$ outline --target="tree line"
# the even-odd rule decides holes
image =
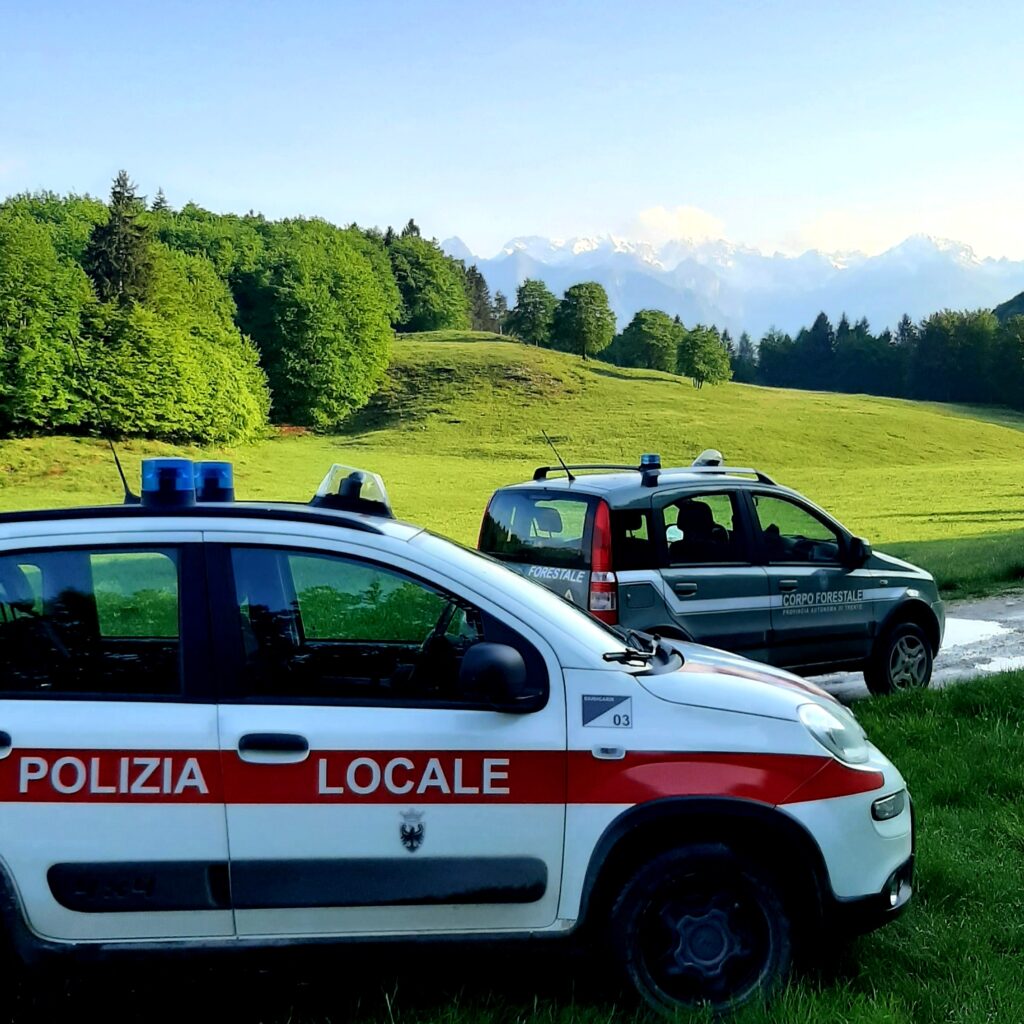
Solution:
[[[0,436],[61,431],[149,437],[178,441],[227,442],[258,437],[270,420],[331,430],[367,401],[385,378],[394,332],[497,326],[508,310],[500,294],[492,302],[479,271],[449,257],[410,220],[401,230],[335,226],[317,218],[269,221],[259,214],[216,215],[192,203],[175,212],[160,191],[149,206],[124,171],[116,177],[107,203],[88,197],[45,192],[13,196],[0,204]]]
[[[696,387],[728,381],[732,373],[727,347],[717,328],[698,325],[687,329],[678,318],[658,310],[639,310],[621,333],[616,334],[616,323],[605,289],[597,282],[585,282],[569,287],[559,301],[541,280],[528,279],[517,288],[515,304],[503,324],[510,333],[525,343],[575,353],[585,359],[597,355],[616,365],[660,370],[691,378]]]
[[[766,385],[949,402],[996,404],[1024,410],[1024,318],[1007,304],[995,310],[938,311],[916,323],[904,314],[895,330],[885,329],[875,335],[865,317],[851,324],[844,313],[835,327],[824,312],[794,337],[773,328],[767,332],[756,347],[746,332],[735,342],[724,334],[735,381]]]

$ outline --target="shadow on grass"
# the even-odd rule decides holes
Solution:
[[[593,374],[619,380],[631,381],[644,381],[660,383],[672,383],[673,381],[664,374],[658,376],[642,374],[635,370],[628,372],[624,370],[619,370],[607,364],[599,366],[589,362],[581,365]],[[678,377],[678,383],[689,383],[686,378]]]
[[[1004,590],[1024,580],[1024,530],[962,538],[886,544],[879,546],[884,552],[906,560],[932,572],[944,596],[951,597],[983,596]]]

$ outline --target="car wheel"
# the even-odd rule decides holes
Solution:
[[[776,891],[756,870],[720,844],[702,844],[672,850],[647,863],[626,885],[612,909],[611,934],[613,949],[637,991],[657,1011],[672,1013],[682,1008],[706,1005],[717,1011],[731,1010],[754,998],[767,996],[781,983],[791,962],[790,923]]]
[[[933,665],[932,649],[924,630],[914,623],[904,622],[893,627],[877,642],[864,671],[865,681],[870,692],[875,695],[886,695],[902,690],[928,687],[931,678]]]

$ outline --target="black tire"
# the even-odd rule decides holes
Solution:
[[[933,667],[933,654],[927,635],[921,627],[911,622],[896,623],[877,640],[864,670],[864,678],[869,691],[875,696],[883,696],[907,689],[924,689],[930,684]]]
[[[673,849],[643,866],[626,885],[613,906],[610,925],[612,950],[640,995],[656,1010],[670,1014],[684,1008],[706,1005],[717,1011],[728,1011],[757,998],[767,998],[782,982],[791,967],[791,925],[775,887],[754,867],[720,844],[700,844]]]

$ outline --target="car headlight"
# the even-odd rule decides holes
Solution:
[[[817,742],[839,760],[849,764],[863,764],[869,759],[869,749],[864,731],[851,713],[841,706],[831,709],[816,703],[800,705],[798,712],[801,721]]]

